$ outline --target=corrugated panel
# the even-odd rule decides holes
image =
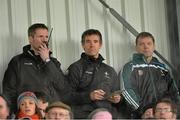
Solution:
[[[53,51],[53,55],[58,58],[62,65],[62,69],[66,70],[68,66],[79,58],[82,51],[80,42],[82,33],[85,29],[89,28],[93,28],[98,29],[102,32],[103,38],[103,47],[101,53],[106,59],[106,63],[114,67],[118,73],[124,63],[128,61],[134,51],[134,41],[135,37],[128,31],[110,14],[108,10],[103,7],[101,3],[97,0],[1,0],[0,9],[0,27],[1,25],[0,34],[0,55],[1,53],[0,62],[0,80],[2,81],[4,73],[11,58],[15,55],[21,53],[23,46],[28,43],[27,34],[27,30],[28,26],[36,22],[42,22],[46,24],[51,28],[52,26],[54,29],[52,35],[51,47]],[[167,30],[166,11],[165,4],[164,0],[106,0],[106,2],[128,21],[138,32],[143,31],[148,31],[154,34],[157,42],[157,49],[164,56],[169,59],[169,49],[167,35]]]

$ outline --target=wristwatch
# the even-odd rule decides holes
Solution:
[[[50,62],[50,58],[46,58],[48,59],[45,59],[45,63],[46,63]]]

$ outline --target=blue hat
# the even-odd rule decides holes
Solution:
[[[33,100],[37,106],[38,102],[38,100],[36,96],[33,92],[27,91],[22,93],[21,93],[18,98],[17,100],[18,110],[20,107],[20,105],[23,99],[27,98]]]

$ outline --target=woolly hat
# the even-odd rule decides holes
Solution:
[[[20,105],[23,99],[27,98],[33,100],[35,103],[37,107],[38,101],[38,100],[36,96],[33,92],[27,91],[22,93],[21,93],[18,98],[17,100],[18,110],[20,107]]]

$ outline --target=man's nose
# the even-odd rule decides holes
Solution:
[[[161,115],[166,114],[166,111],[162,110],[160,113]]]
[[[93,47],[94,45],[94,43],[92,42],[90,42],[90,46]]]
[[[47,42],[48,40],[48,38],[47,37],[43,37],[42,40],[43,41]]]
[[[145,44],[144,47],[144,49],[148,49],[149,48],[148,45]]]
[[[48,42],[48,38],[44,37],[43,36],[42,42],[46,44],[46,46]]]

